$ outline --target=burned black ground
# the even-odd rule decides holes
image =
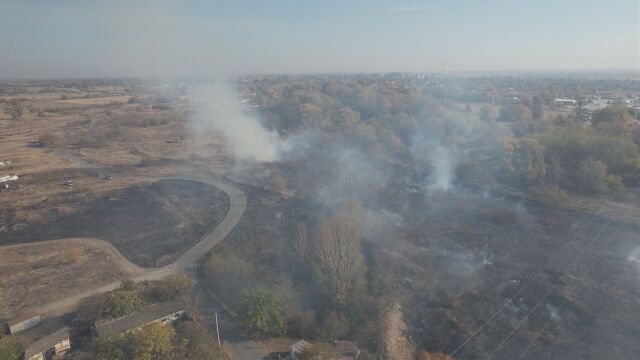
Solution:
[[[5,231],[0,233],[0,245],[23,243],[70,237],[93,237],[110,242],[126,257],[135,264],[142,266],[161,266],[169,263],[200,240],[203,235],[218,224],[223,218],[229,206],[229,199],[223,192],[211,186],[199,182],[183,180],[162,180],[153,184],[135,186],[112,192],[80,205],[80,210],[51,222],[28,226],[16,231]]]

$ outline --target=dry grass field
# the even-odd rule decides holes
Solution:
[[[229,166],[221,136],[211,136],[205,141],[196,141],[189,131],[186,121],[187,116],[183,98],[165,94],[161,88],[131,89],[124,85],[99,85],[53,84],[48,86],[32,83],[0,84],[0,165],[0,176],[17,175],[19,180],[11,183],[10,191],[0,191],[0,238],[11,239],[16,234],[32,234],[26,244],[0,248],[0,319],[32,307],[83,291],[90,287],[120,279],[127,275],[114,262],[109,252],[90,244],[67,243],[63,245],[46,241],[67,237],[93,236],[145,252],[144,247],[135,243],[151,237],[151,230],[142,235],[130,225],[141,222],[134,214],[119,210],[118,206],[130,206],[126,199],[115,201],[114,194],[137,193],[139,202],[156,201],[153,208],[167,217],[150,228],[159,234],[165,234],[162,247],[156,246],[151,259],[145,260],[134,254],[133,259],[148,265],[154,263],[165,264],[198,240],[204,231],[215,225],[224,214],[225,202],[216,189],[192,187],[195,192],[185,195],[183,188],[161,187],[158,193],[134,190],[154,182],[143,178],[121,176],[105,179],[106,170],[102,166],[133,174],[169,177],[203,171],[220,171]],[[101,218],[105,224],[116,220],[128,225],[112,228],[123,230],[112,235],[106,226],[93,235],[90,230],[96,228],[85,217],[102,209]],[[82,169],[59,149],[70,151],[95,164],[98,168]],[[192,200],[203,196],[214,202],[200,209]],[[180,241],[171,244],[171,236]],[[128,101],[134,96],[141,102]],[[174,249],[168,253],[160,253],[169,248]],[[61,228],[54,226],[60,223],[66,224]],[[65,185],[71,179],[73,186]]]
[[[96,286],[123,279],[129,274],[115,262],[112,255],[105,249],[93,244],[79,243],[67,243],[51,242],[49,243],[28,244],[18,246],[0,247],[0,317],[10,317],[7,315],[27,311],[34,306],[78,293]]]

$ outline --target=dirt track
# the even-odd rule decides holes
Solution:
[[[2,249],[12,249],[36,246],[43,244],[55,244],[63,246],[78,244],[89,244],[98,248],[111,256],[114,263],[124,271],[132,275],[144,273],[145,269],[132,263],[117,250],[111,243],[95,238],[68,238],[66,239],[61,239],[27,243],[2,246]]]
[[[181,255],[174,263],[158,268],[146,268],[140,267],[130,262],[112,245],[102,240],[96,239],[85,239],[81,238],[52,240],[62,242],[93,242],[113,255],[119,265],[131,272],[135,281],[150,280],[157,280],[182,272],[195,273],[198,260],[204,256],[210,249],[224,239],[242,217],[247,203],[245,194],[240,190],[223,182],[209,177],[194,175],[180,177],[146,176],[131,174],[127,174],[86,161],[67,150],[60,150],[55,151],[61,156],[73,161],[76,167],[99,169],[115,177],[145,180],[186,180],[204,183],[222,190],[230,198],[230,208],[222,221],[214,230],[207,234],[194,246]],[[58,315],[68,311],[80,300],[91,295],[111,290],[119,287],[119,282],[107,284],[34,308],[35,311],[47,316]],[[12,246],[22,246],[20,245],[8,245]]]

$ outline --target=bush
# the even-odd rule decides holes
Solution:
[[[142,308],[146,303],[142,297],[135,291],[115,291],[106,294],[101,309],[101,315],[106,317],[115,318],[134,312]]]
[[[324,319],[320,331],[320,336],[322,340],[330,342],[340,339],[347,335],[349,331],[350,325],[349,320],[343,316],[338,314],[334,311],[331,311]]]
[[[294,315],[287,319],[287,330],[291,337],[300,338],[312,339],[317,338],[319,334],[318,326],[315,315],[312,311],[306,311]]]
[[[632,138],[635,144],[639,146],[640,146],[640,125],[635,125],[632,129]]]
[[[168,359],[174,349],[173,339],[175,338],[176,332],[174,328],[170,325],[155,323],[144,327],[137,331],[124,334],[117,334],[112,336],[96,338],[79,357],[82,359],[155,359]]]
[[[512,182],[516,185],[530,185],[539,183],[544,177],[546,170],[545,158],[544,156],[545,148],[534,139],[526,138],[517,138],[507,137],[501,139],[502,145],[502,172],[504,177]]]
[[[274,294],[267,290],[266,289],[248,289],[242,292],[241,303],[240,317],[243,323],[252,330],[264,335],[279,335],[285,332],[286,328],[283,315],[283,311],[279,301]]]
[[[186,321],[176,325],[177,338],[172,358],[179,359],[210,360],[217,360],[224,359],[216,344],[216,340],[208,332],[207,328],[198,322]]]
[[[561,204],[567,201],[568,197],[565,191],[556,186],[538,186],[529,189],[529,192],[534,196],[536,200],[540,201],[545,204],[550,205],[556,206]]]
[[[163,280],[149,283],[144,287],[144,297],[152,302],[163,302],[173,300],[184,299],[188,296],[193,285],[192,280],[187,275],[181,274],[183,275],[177,275],[171,276]]]
[[[51,146],[56,145],[60,142],[60,138],[57,136],[53,134],[49,133],[41,134],[38,140],[40,146]]]
[[[18,360],[22,359],[26,346],[26,342],[19,338],[11,337],[2,337],[0,340],[0,359],[5,360]]]
[[[604,193],[610,189],[607,182],[607,166],[602,162],[588,158],[581,162],[576,172],[575,177],[576,187],[580,190],[586,193]]]
[[[252,263],[246,261],[238,256],[226,246],[217,247],[215,252],[206,259],[204,263],[204,274],[211,282],[216,291],[231,298],[236,298],[241,296],[242,290],[253,285],[257,272]]]

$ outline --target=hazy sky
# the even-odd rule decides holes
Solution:
[[[270,72],[430,71],[440,69],[444,62],[448,70],[640,69],[640,12],[638,0],[427,0],[423,1],[343,0],[304,1],[300,0],[153,1],[41,0],[0,0],[0,78],[207,75],[241,72],[259,73]]]

